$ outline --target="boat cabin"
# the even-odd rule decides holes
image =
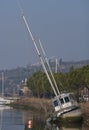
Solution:
[[[55,110],[55,112],[58,112],[58,116],[64,113],[72,110],[79,107],[79,106],[76,100],[75,99],[73,94],[71,93],[63,93],[53,98],[52,100]]]

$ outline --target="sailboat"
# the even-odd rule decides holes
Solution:
[[[4,72],[2,72],[2,94],[0,98],[0,105],[7,105],[11,103],[12,102],[14,101],[12,100],[11,100],[4,96]]]
[[[42,46],[41,44],[41,48],[44,56],[43,58],[38,48],[34,38],[31,32],[28,24],[26,19],[24,15],[22,17],[27,29],[33,43],[35,48],[38,55],[44,71],[47,77],[52,88],[55,95],[55,97],[50,100],[52,101],[54,108],[54,112],[52,118],[50,118],[50,120],[54,120],[56,116],[56,119],[62,118],[60,119],[66,119],[66,118],[70,120],[70,118],[77,121],[79,120],[79,122],[81,118],[82,120],[82,113],[78,103],[73,97],[73,93],[61,93],[59,90],[53,75],[51,69],[44,51]],[[49,69],[49,71],[51,75],[51,78],[50,76],[45,65],[44,60],[44,58],[46,62]],[[39,42],[41,43],[40,40]]]
[[[48,59],[46,55],[46,53],[44,49],[40,40],[39,39],[40,46],[44,56],[44,58],[46,62],[49,69],[49,71],[51,75],[53,82],[54,80],[55,89],[56,87],[56,92],[55,96],[56,95],[55,97],[51,99],[54,106],[55,111],[53,115],[54,118],[55,116],[58,117],[67,118],[68,120],[68,117],[74,117],[72,118],[77,117],[80,119],[82,118],[80,118],[82,114],[82,113],[79,107],[79,105],[77,101],[75,99],[74,93],[60,93],[55,79],[52,72],[51,68],[49,64]],[[61,86],[62,86],[61,82],[60,85]]]

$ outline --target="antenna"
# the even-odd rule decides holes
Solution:
[[[46,53],[44,49],[41,41],[40,42],[40,38],[39,40],[40,46],[42,50],[44,57],[46,62],[51,75],[54,83],[57,90],[58,94],[60,94],[57,84],[52,72],[51,68],[49,64],[48,57],[47,59]]]
[[[56,57],[55,62],[56,63],[55,70],[56,74],[58,70],[57,66],[58,68],[58,62]]]
[[[26,19],[24,15],[22,16],[24,17],[22,17],[28,31],[34,45],[36,50],[41,62],[42,66],[47,77],[51,86],[53,90],[55,95],[57,96],[57,93],[52,82],[50,77],[44,64],[44,62],[42,58],[38,48],[35,41],[33,36],[31,32]]]

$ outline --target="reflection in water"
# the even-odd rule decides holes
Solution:
[[[76,127],[76,124],[70,127],[68,127],[58,126],[57,124],[53,124],[47,123],[46,128],[45,130],[82,130],[82,127],[80,125]]]
[[[44,130],[45,124],[45,116],[39,113],[38,114],[30,112],[27,112],[30,114],[28,115],[29,116],[23,115],[27,117],[25,117],[26,121],[25,126],[25,130],[30,130],[28,129],[35,130]],[[26,113],[25,112],[25,114],[26,114]],[[29,128],[30,127],[32,128]]]
[[[39,113],[28,111],[15,110],[9,107],[5,107],[4,105],[4,107],[0,106],[0,130],[89,130],[89,126],[88,128],[84,126],[78,125],[80,126],[76,126],[74,123],[74,126],[68,127],[60,126],[60,124],[51,124],[48,122],[46,122],[46,118],[44,114],[40,113]],[[29,124],[28,122],[29,120]],[[29,125],[29,129],[28,127]]]
[[[0,106],[0,130],[24,130],[24,125],[22,119],[22,113],[20,111],[14,110],[10,107],[6,106]]]
[[[29,129],[34,130],[89,130],[89,126],[87,129],[87,127],[83,127],[82,124],[74,124],[70,125],[72,124],[66,125],[66,127],[62,126],[62,123],[61,125],[59,124],[50,124],[49,122],[45,122],[46,118],[39,114],[40,115],[34,115],[34,113],[31,119],[30,117],[28,121],[31,120],[30,124],[31,123],[32,123],[31,126],[31,128],[27,127],[29,126],[29,123],[26,123],[25,126],[25,130],[31,130]],[[31,116],[31,113],[30,114]]]
[[[34,130],[89,130],[89,127],[83,127],[83,125],[81,124],[74,124],[70,125],[70,124],[66,126],[63,126],[59,124],[51,124],[48,122],[45,123],[44,118],[40,117],[40,114],[38,119],[38,117],[33,117],[32,121],[31,119],[32,123],[31,128],[28,128],[29,124],[28,126],[28,123],[26,123],[25,128],[25,130],[31,130],[29,129]]]
[[[84,124],[79,123],[75,124],[77,123],[65,124],[64,125],[57,123],[59,124],[51,124],[48,122],[47,121],[46,125],[45,129],[46,128],[45,130],[89,130],[89,126],[87,126]]]

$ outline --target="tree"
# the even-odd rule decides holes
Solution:
[[[84,67],[73,70],[75,69],[73,69],[68,73],[55,73],[53,74],[57,83],[58,87],[60,91],[70,91],[77,92],[77,95],[81,89],[82,90],[85,86],[89,91],[89,66],[84,66]],[[34,94],[38,95],[45,94],[48,92],[49,93],[53,93],[53,91],[47,78],[45,74],[45,73],[38,71],[39,72],[35,72],[31,77],[30,76],[27,82],[27,84],[31,90],[32,90]]]
[[[32,90],[35,95],[39,95],[38,96],[43,94],[44,92],[44,94],[48,92],[48,93],[51,92],[52,92],[52,90],[50,86],[49,82],[45,74],[45,73],[39,71],[39,72],[34,73],[33,76],[32,76],[28,79],[27,84],[31,90]]]

